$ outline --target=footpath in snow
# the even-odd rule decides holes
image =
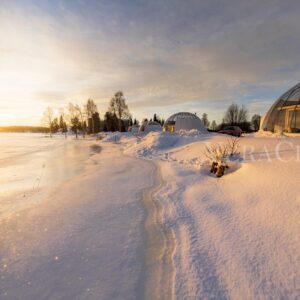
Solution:
[[[165,183],[155,195],[156,201],[161,208],[163,226],[173,233],[174,241],[174,251],[171,258],[173,266],[173,295],[178,299],[300,299],[300,294],[300,176],[300,138],[259,134],[242,137],[239,142],[241,160],[228,170],[228,174],[220,178],[211,177],[204,153],[208,144],[226,143],[228,136],[213,134],[202,135],[195,132],[183,132],[172,134],[163,132],[150,134],[134,139],[130,137],[120,137],[126,153],[140,158],[153,160],[160,167],[162,178]]]

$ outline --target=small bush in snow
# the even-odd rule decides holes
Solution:
[[[230,137],[232,138],[228,139],[226,144],[219,144],[208,146],[206,147],[205,154],[211,164],[211,168],[210,172],[214,174],[218,177],[220,177],[224,175],[225,171],[229,167],[227,163],[229,159],[233,157],[239,155],[239,143],[240,139],[237,137]]]
[[[205,151],[205,155],[209,160],[211,162],[221,163],[224,162],[225,158],[229,157],[228,156],[228,148],[226,145],[216,144],[215,145],[211,145],[206,147]]]
[[[205,155],[208,159],[211,164],[211,168],[210,172],[214,174],[218,177],[219,177],[223,176],[226,168],[228,168],[226,161],[229,155],[228,145],[217,144],[215,145],[207,146],[205,151]]]

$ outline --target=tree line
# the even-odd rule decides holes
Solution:
[[[45,111],[43,117],[43,122],[48,129],[50,136],[55,133],[60,132],[64,133],[66,138],[69,128],[75,135],[77,139],[80,133],[84,137],[88,134],[94,134],[103,131],[126,131],[127,128],[135,123],[137,124],[137,119],[133,121],[127,104],[122,91],[118,91],[110,100],[107,111],[104,116],[104,120],[100,120],[100,115],[96,104],[93,99],[88,99],[86,103],[82,106],[76,104],[70,103],[66,109],[60,109],[57,116],[54,114],[54,110],[49,106]]]
[[[227,109],[225,113],[221,123],[218,125],[214,119],[211,123],[208,119],[208,115],[205,113],[203,114],[201,119],[203,123],[206,128],[212,131],[218,131],[222,129],[227,126],[238,126],[244,131],[248,132],[253,131],[259,131],[261,116],[257,114],[253,115],[249,121],[249,113],[247,109],[244,105],[240,106],[238,104],[232,103]]]
[[[122,132],[127,131],[128,127],[134,125],[139,125],[138,119],[132,119],[126,100],[122,91],[119,91],[114,94],[110,101],[103,120],[100,119],[100,115],[96,104],[93,99],[88,99],[86,103],[82,106],[76,104],[70,103],[66,109],[60,109],[58,115],[55,115],[53,109],[48,106],[44,113],[43,120],[45,125],[48,129],[50,136],[55,133],[60,131],[67,137],[68,130],[71,130],[75,135],[77,139],[80,133],[84,137],[88,134],[94,134],[103,131],[118,131]],[[227,126],[238,126],[244,131],[255,131],[259,130],[260,122],[260,116],[256,114],[252,116],[251,120],[249,122],[249,115],[248,111],[244,105],[240,106],[234,103],[232,103],[228,108],[225,113],[221,123],[217,124],[215,120],[211,122],[209,121],[207,113],[203,113],[201,119],[205,127],[211,131],[217,131],[222,129]],[[150,121],[154,121],[163,126],[165,121],[155,113],[149,120],[147,118],[143,119],[142,123]]]
[[[149,118],[145,118],[142,120],[142,124],[147,122],[151,122],[153,121],[161,125],[162,126],[164,126],[165,120],[159,116],[155,113],[154,112],[153,118],[147,119]]]

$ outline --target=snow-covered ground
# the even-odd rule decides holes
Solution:
[[[136,142],[123,140],[126,153],[140,157],[153,159],[160,167],[165,184],[156,195],[157,200],[163,208],[163,223],[172,230],[175,241],[175,250],[173,254],[173,263],[175,271],[175,278],[173,286],[173,293],[179,299],[300,299],[300,142],[300,137],[284,137],[266,134],[249,135],[241,138],[239,143],[240,159],[233,164],[224,177],[218,178],[211,176],[206,162],[205,147],[210,144],[225,144],[228,136],[213,134],[199,135],[195,132],[183,132],[178,134],[162,133],[151,133]]]
[[[239,159],[232,162],[224,177],[216,178],[210,174],[205,151],[207,145],[227,143],[228,136],[213,134],[200,134],[196,131],[173,133],[150,133],[145,136],[115,133],[107,135],[102,141],[55,138],[51,139],[35,135],[0,135],[1,186],[0,197],[0,249],[1,269],[0,299],[144,299],[172,298],[183,299],[300,299],[300,137],[287,137],[268,134],[253,134],[241,138],[239,144]]]

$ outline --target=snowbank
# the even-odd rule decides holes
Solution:
[[[219,179],[209,175],[209,170],[205,163],[205,149],[208,144],[225,143],[231,137],[217,134],[200,135],[189,132],[179,132],[178,134],[168,133],[152,133],[136,141],[124,142],[126,153],[144,158],[153,158],[160,167],[165,183],[155,196],[163,208],[163,222],[173,233],[176,245],[173,260],[175,271],[174,292],[179,299],[201,299],[206,298],[229,299],[295,299],[299,298],[300,257],[299,253],[300,245],[300,199],[299,192],[300,136],[290,137],[267,133],[251,134],[241,138],[239,143],[240,161],[231,166],[227,175]]]
[[[183,146],[192,142],[205,139],[209,136],[206,134],[201,134],[196,130],[186,131],[182,130],[176,133],[164,132],[151,132],[146,135],[141,135],[137,137],[135,141],[131,140],[129,141],[123,140],[125,147],[124,153],[138,157],[147,157],[149,158],[161,155],[163,155],[169,150],[171,150],[177,147]]]
[[[267,131],[266,131],[261,130],[253,134],[252,135],[256,137],[264,137],[277,138],[294,137],[299,137],[299,134],[287,133],[279,133]]]
[[[179,299],[196,299],[205,298],[224,299],[228,298],[233,299],[241,298],[246,299],[296,299],[299,295],[297,288],[297,279],[300,275],[300,239],[299,234],[300,228],[299,163],[296,159],[296,153],[288,148],[282,148],[281,155],[284,162],[271,155],[271,161],[265,156],[258,156],[256,161],[248,160],[242,162],[240,168],[219,179],[211,177],[201,167],[199,171],[192,166],[177,163],[184,157],[193,157],[195,153],[201,156],[203,147],[197,142],[189,147],[174,153],[175,161],[159,161],[163,176],[167,183],[156,197],[164,207],[164,221],[173,231],[176,242],[176,250],[173,257],[176,268],[175,293]],[[257,156],[267,146],[272,153],[276,146],[276,140],[245,138],[242,144],[249,147],[254,143]],[[300,146],[300,138],[294,144]]]

